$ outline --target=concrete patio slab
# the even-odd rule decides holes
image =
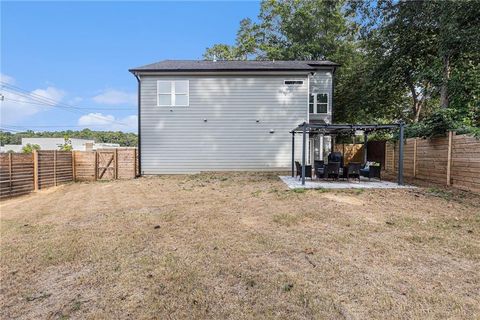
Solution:
[[[314,189],[318,189],[322,188],[329,189],[400,189],[417,188],[410,185],[405,185],[401,186],[394,182],[386,181],[382,181],[374,179],[370,180],[362,178],[360,181],[351,179],[350,181],[344,180],[333,181],[331,180],[311,180],[307,178],[304,187],[301,183],[301,179],[290,177],[292,176],[279,176],[282,181],[291,189],[299,188]]]

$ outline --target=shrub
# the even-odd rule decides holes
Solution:
[[[27,145],[23,146],[22,151],[24,153],[33,153],[34,150],[40,150],[40,146],[37,144],[25,144]]]

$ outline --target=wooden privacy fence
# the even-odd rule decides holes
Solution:
[[[33,154],[20,154],[10,153],[8,154],[0,154],[0,198],[4,198],[9,196],[26,194],[34,190],[34,169]]]
[[[449,132],[447,137],[431,138],[433,139],[411,138],[407,139],[404,143],[404,176],[443,185],[452,186],[462,189],[478,192],[480,192],[480,140],[467,135],[457,135],[453,132]],[[397,173],[398,169],[398,143],[387,142],[385,150],[385,170],[392,173]]]
[[[46,150],[36,151],[32,154],[20,154],[16,153],[0,154],[0,198],[26,194],[30,192],[72,181],[87,181],[121,179],[130,179],[138,175],[137,154],[137,148],[119,148],[115,149],[106,149],[94,151],[52,151]]]

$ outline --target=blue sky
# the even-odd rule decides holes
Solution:
[[[1,103],[1,128],[13,130],[33,129],[37,131],[90,128],[94,130],[113,130],[136,131],[136,81],[127,69],[165,59],[201,59],[205,49],[215,43],[233,43],[241,19],[247,17],[255,19],[258,14],[259,2],[39,2],[9,2],[1,1],[1,60],[0,69],[3,86],[0,92],[5,98]]]

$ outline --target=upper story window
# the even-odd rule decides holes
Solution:
[[[328,113],[328,94],[326,93],[318,93],[314,94],[311,94],[309,98],[309,113],[320,114]]]
[[[157,83],[157,106],[189,106],[189,80],[180,80],[170,81],[158,80]]]

